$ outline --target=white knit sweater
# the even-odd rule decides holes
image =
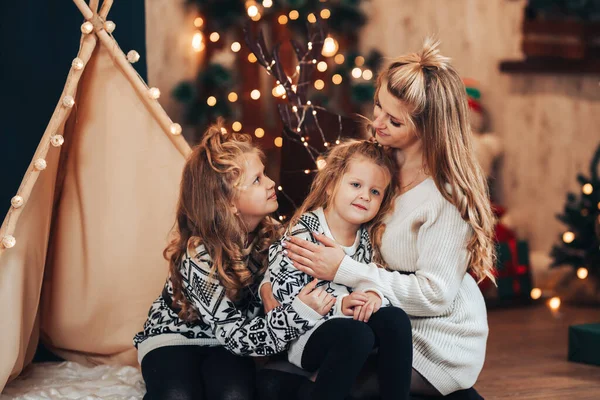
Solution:
[[[413,333],[413,367],[444,395],[473,386],[483,366],[488,332],[487,317],[484,299],[474,279],[466,272],[468,264],[467,243],[472,234],[472,228],[461,217],[457,209],[443,197],[433,180],[429,178],[397,198],[394,211],[388,218],[382,240],[382,255],[389,268],[385,270],[370,264],[366,266],[345,256],[333,281],[359,290],[364,287],[376,287],[395,306],[401,307],[411,318]]]

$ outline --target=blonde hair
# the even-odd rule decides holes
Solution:
[[[195,147],[186,162],[183,171],[176,214],[176,234],[163,253],[170,265],[169,270],[174,293],[174,304],[182,309],[179,313],[180,318],[190,321],[198,318],[198,312],[188,299],[183,289],[180,264],[188,249],[194,249],[202,243],[212,260],[212,268],[211,272],[225,289],[228,297],[235,301],[242,295],[243,289],[254,283],[256,276],[261,276],[267,268],[266,258],[270,244],[281,234],[281,226],[270,218],[264,218],[257,228],[257,233],[252,243],[248,243],[248,233],[241,218],[235,214],[231,205],[237,193],[237,188],[244,179],[244,169],[240,163],[246,153],[255,153],[264,158],[263,153],[252,144],[250,135],[224,131],[223,121],[219,119],[218,123],[208,128],[201,143]],[[261,264],[260,272],[254,275],[247,267],[249,256]]]
[[[469,121],[468,104],[464,82],[450,63],[450,59],[441,55],[438,48],[440,42],[429,37],[419,52],[398,57],[384,70],[379,74],[375,96],[377,100],[381,85],[385,84],[390,94],[405,104],[409,110],[408,118],[417,135],[422,139],[424,159],[426,167],[431,174],[437,187],[446,199],[456,206],[464,220],[470,224],[474,233],[467,246],[470,256],[470,268],[479,281],[488,278],[495,282],[494,272],[495,256],[494,231],[495,218],[491,209],[486,178],[475,157],[472,145],[472,134]],[[451,191],[443,190],[446,183],[450,185]]]
[[[373,261],[380,266],[385,265],[380,253],[381,238],[386,226],[383,221],[386,215],[392,211],[395,197],[397,193],[398,169],[390,149],[386,149],[372,140],[345,140],[331,149],[326,158],[326,165],[318,171],[311,185],[310,191],[304,202],[296,211],[289,223],[289,229],[295,226],[303,214],[321,207],[326,208],[330,203],[330,198],[334,197],[342,177],[347,171],[351,161],[362,157],[385,169],[390,174],[390,181],[385,190],[379,211],[373,219],[366,224],[373,248]],[[328,195],[328,191],[333,194]]]

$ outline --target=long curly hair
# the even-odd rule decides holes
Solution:
[[[281,225],[273,219],[265,217],[258,226],[252,242],[248,242],[248,232],[241,218],[235,214],[232,205],[238,191],[238,187],[244,178],[244,169],[241,163],[245,154],[256,152],[264,162],[264,154],[252,144],[250,136],[227,131],[223,126],[223,121],[219,120],[216,124],[207,129],[200,144],[194,147],[183,169],[176,215],[176,227],[174,236],[162,254],[169,262],[170,277],[174,293],[174,305],[180,308],[179,317],[189,321],[199,318],[198,312],[188,299],[182,285],[182,277],[179,265],[188,250],[193,253],[196,247],[202,244],[212,259],[212,268],[211,272],[225,289],[228,297],[234,301],[238,300],[245,289],[264,273],[267,267],[267,256],[269,245],[281,235]],[[257,274],[253,274],[247,267],[250,256],[262,266]]]
[[[378,98],[380,87],[385,84],[390,94],[407,106],[409,113],[406,117],[423,143],[424,162],[436,185],[445,198],[457,207],[463,219],[471,225],[474,233],[467,246],[470,256],[470,268],[480,281],[488,277],[495,283],[494,271],[495,259],[494,230],[495,218],[492,212],[486,178],[475,156],[472,145],[472,134],[469,120],[468,103],[464,84],[460,76],[450,63],[450,59],[441,55],[438,48],[440,42],[428,37],[419,52],[401,56],[392,60],[391,64],[378,75],[375,98]],[[452,187],[451,191],[443,190],[446,183]]]
[[[394,200],[398,192],[398,168],[391,150],[385,148],[372,140],[354,140],[350,139],[332,147],[325,159],[326,163],[324,167],[318,171],[312,183],[309,194],[303,203],[295,212],[289,223],[289,229],[296,225],[303,214],[321,207],[326,208],[334,196],[343,176],[347,171],[351,161],[360,157],[364,158],[385,169],[390,175],[390,184],[386,187],[380,209],[374,218],[366,224],[373,248],[373,260],[380,268],[385,266],[380,250],[382,234],[385,229],[384,218],[393,210]],[[333,194],[327,195],[328,190]]]

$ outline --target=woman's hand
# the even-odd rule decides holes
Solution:
[[[361,321],[366,323],[370,318],[372,314],[378,311],[381,307],[382,303],[382,299],[376,293],[372,292],[366,292],[365,294],[368,298],[367,302],[364,305],[355,307],[353,316],[355,320]]]
[[[302,288],[297,297],[305,304],[321,315],[324,316],[329,312],[336,302],[336,298],[321,288],[315,288],[318,282],[317,278],[312,281]]]
[[[260,296],[262,300],[265,314],[277,307],[281,305],[275,298],[272,291],[272,287],[271,283],[266,283],[261,286],[260,291]]]
[[[344,251],[336,242],[321,234],[313,233],[314,237],[323,244],[323,247],[309,241],[300,239],[296,237],[291,237],[282,243],[286,250],[284,253],[293,263],[294,267],[301,271],[310,275],[317,279],[333,281],[339,267],[345,255]]]
[[[354,315],[354,311],[355,307],[362,306],[369,300],[368,296],[364,293],[359,291],[355,291],[350,294],[342,299],[342,313],[346,316],[352,317]]]

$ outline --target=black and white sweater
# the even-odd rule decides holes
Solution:
[[[147,353],[159,347],[183,345],[216,346],[223,346],[232,353],[247,356],[268,356],[287,349],[287,344],[315,325],[321,317],[299,299],[274,309],[264,316],[263,307],[257,293],[260,280],[258,276],[255,283],[248,287],[239,301],[235,302],[229,299],[224,288],[215,276],[210,276],[212,261],[204,246],[200,245],[193,254],[187,253],[181,261],[180,268],[183,279],[182,284],[185,296],[189,299],[201,319],[190,322],[180,319],[176,310],[172,309],[173,289],[171,278],[167,279],[162,293],[151,306],[143,330],[134,337],[134,344],[138,351],[138,359],[140,363]],[[257,273],[260,267],[255,260],[250,259],[248,267],[253,273]]]
[[[286,235],[282,239],[272,244],[269,250],[269,268],[267,276],[270,280],[275,298],[284,306],[292,305],[297,299],[297,295],[304,286],[310,282],[313,278],[295,268],[290,262],[289,258],[283,254],[282,241],[286,239]],[[319,326],[327,320],[333,318],[350,318],[343,315],[341,310],[343,298],[352,292],[352,288],[329,281],[320,281],[317,286],[322,288],[337,298],[334,308],[310,330],[291,343],[288,353],[288,358],[290,362],[300,367],[303,351],[312,333]],[[316,243],[319,243],[311,233],[316,232],[334,239],[328,225],[322,208],[319,209],[303,214],[298,223],[289,230],[289,235]],[[342,247],[347,256],[360,263],[367,264],[371,262],[373,250],[367,230],[362,227],[357,232],[354,244],[348,247]],[[365,287],[362,291],[372,291],[378,294],[382,299],[382,303],[385,307],[390,304],[377,289]],[[312,308],[311,313],[318,315]]]

